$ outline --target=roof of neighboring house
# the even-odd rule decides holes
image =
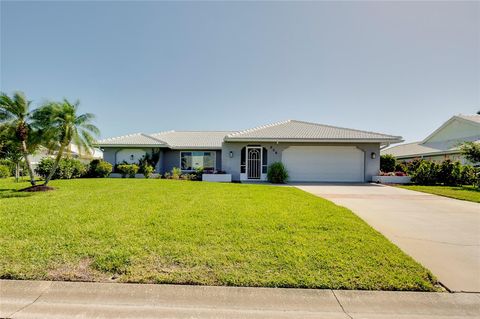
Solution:
[[[424,155],[431,155],[451,153],[460,153],[459,147],[462,142],[467,141],[477,142],[480,143],[480,115],[466,115],[460,114],[453,116],[423,140],[421,141],[403,144],[388,148],[381,151],[382,154],[390,154],[400,158],[407,158],[416,157]],[[471,136],[463,136],[448,140],[432,142],[430,139],[443,129],[456,120],[463,121],[461,122],[468,121],[479,127],[478,134]],[[472,130],[468,132],[472,135]]]
[[[102,147],[107,146],[163,146],[161,145],[167,146],[165,142],[158,139],[142,133],[137,133],[101,140],[96,143]]]
[[[219,149],[222,147],[222,143],[226,135],[230,134],[233,131],[168,131],[152,134],[150,135],[155,138],[166,142],[170,148],[175,149]]]
[[[389,142],[393,143],[402,141],[402,137],[373,132],[351,129],[327,125],[294,120],[286,120],[288,121],[279,122],[229,134],[225,139],[227,141],[242,141],[246,140],[263,141],[267,140],[272,141],[351,141],[374,142]]]
[[[416,157],[424,155],[432,155],[450,153],[456,153],[460,152],[459,147],[459,140],[450,140],[452,141],[440,142],[428,143],[424,143],[421,141],[403,144],[392,147],[381,151],[381,154],[390,154],[398,158],[402,158]],[[463,139],[466,141],[470,141],[480,143],[480,139],[477,137]]]
[[[460,114],[455,116],[457,117],[474,122],[479,123],[480,123],[480,114],[476,114],[468,115]]]

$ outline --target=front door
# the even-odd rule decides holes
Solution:
[[[247,178],[250,179],[260,179],[261,177],[262,163],[262,149],[259,147],[248,147],[247,150],[247,163],[246,167],[247,171]]]

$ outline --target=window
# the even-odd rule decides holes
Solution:
[[[186,171],[190,171],[199,168],[203,168],[209,170],[215,170],[215,152],[211,151],[206,152],[202,151],[183,152],[183,150],[180,154],[181,169]]]

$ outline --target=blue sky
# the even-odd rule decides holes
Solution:
[[[408,141],[421,139],[453,114],[476,112],[480,107],[480,2],[160,2],[11,2],[1,1],[1,90],[8,93],[21,89],[37,104],[47,99],[80,99],[82,112],[94,112],[103,137],[139,132],[153,132],[172,129],[182,130],[237,130],[286,119],[296,119],[401,135]]]

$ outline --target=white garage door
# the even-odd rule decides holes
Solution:
[[[352,146],[291,146],[284,150],[282,154],[282,160],[289,174],[289,180],[293,182],[364,182],[364,152],[357,148]]]

